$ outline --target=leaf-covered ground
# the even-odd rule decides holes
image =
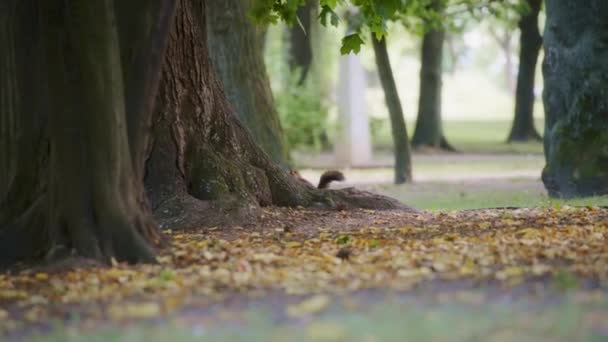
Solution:
[[[325,311],[336,297],[371,291],[418,291],[424,287],[445,288],[455,287],[469,291],[466,298],[474,300],[476,288],[506,288],[534,283],[563,287],[579,286],[593,293],[599,301],[606,301],[608,282],[608,210],[596,207],[578,208],[564,206],[556,208],[413,213],[361,211],[339,212],[284,209],[268,209],[257,221],[245,226],[174,232],[169,232],[172,247],[162,252],[156,265],[130,265],[116,264],[112,267],[90,265],[74,269],[60,265],[0,274],[0,333],[15,337],[35,331],[46,331],[57,321],[85,328],[112,322],[124,322],[140,319],[151,319],[212,308],[214,304],[242,298],[262,298],[283,313],[286,319],[316,314]],[[608,328],[608,314],[600,317],[600,326]]]

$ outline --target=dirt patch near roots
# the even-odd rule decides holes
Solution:
[[[228,227],[169,232],[172,246],[161,253],[156,265],[136,265],[116,264],[111,267],[92,266],[74,269],[39,269],[0,274],[0,332],[6,333],[42,325],[76,315],[84,319],[120,321],[133,319],[161,317],[196,302],[201,306],[210,305],[231,296],[256,296],[267,293],[302,295],[318,293],[344,294],[367,289],[406,291],[429,282],[468,282],[477,286],[489,283],[513,286],[531,279],[551,277],[581,279],[605,288],[608,280],[608,210],[601,208],[560,208],[413,213],[393,211],[320,211],[297,209],[269,208],[257,220],[241,227]]]

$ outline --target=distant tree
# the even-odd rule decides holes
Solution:
[[[519,142],[542,139],[534,126],[534,107],[535,97],[534,88],[537,62],[542,43],[542,38],[540,33],[538,19],[542,4],[542,0],[526,0],[529,8],[521,17],[518,24],[520,31],[520,49],[519,66],[516,90],[515,111],[512,127],[508,137],[508,142]]]
[[[499,21],[495,20],[496,23],[492,23],[488,26],[487,30],[490,35],[498,45],[504,57],[504,65],[503,69],[504,83],[504,87],[510,95],[513,93],[515,89],[513,52],[514,48],[513,38],[514,36],[513,29]],[[495,27],[495,25],[501,25],[501,27]]]
[[[431,147],[443,149],[450,151],[456,150],[448,143],[443,132],[442,123],[442,89],[443,57],[445,34],[444,28],[430,21],[422,40],[421,57],[420,82],[419,93],[418,112],[414,134],[412,140],[413,147]],[[443,11],[443,5],[441,0],[433,1],[430,5],[432,9],[439,13]]]

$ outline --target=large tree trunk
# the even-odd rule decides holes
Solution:
[[[527,0],[530,7],[530,12],[523,16],[519,22],[520,34],[520,57],[516,92],[514,121],[508,138],[508,142],[523,142],[533,140],[542,140],[541,136],[536,130],[534,126],[534,118],[533,114],[535,98],[534,89],[537,61],[542,43],[542,39],[538,25],[538,18],[542,4],[542,0]]]
[[[117,5],[118,9],[132,8],[135,12],[115,14],[112,0],[87,2],[56,0],[45,2],[43,11],[35,1],[13,0],[0,3],[1,68],[0,81],[0,131],[8,134],[0,148],[11,153],[1,157],[3,173],[12,175],[5,181],[0,206],[0,264],[5,265],[25,258],[73,254],[108,262],[113,259],[131,262],[154,261],[154,246],[163,242],[149,211],[152,207],[164,226],[179,227],[210,223],[226,223],[253,211],[261,205],[318,206],[329,208],[408,208],[395,200],[349,189],[332,191],[312,189],[274,164],[256,144],[233,112],[212,70],[206,43],[205,7],[203,0],[180,0],[172,20],[173,2],[140,2],[141,6]],[[137,165],[145,165],[145,181],[149,202],[144,196]],[[128,22],[137,24],[131,31],[115,26]],[[157,99],[153,111],[145,112],[152,104],[147,93]],[[131,114],[142,119],[129,128]],[[131,35],[130,45],[118,40]],[[160,87],[148,83],[160,79]],[[123,70],[137,64],[137,69]],[[133,142],[139,149],[132,151]]]
[[[381,83],[384,91],[386,104],[388,109],[390,118],[394,148],[395,158],[395,184],[401,184],[412,180],[411,161],[411,157],[408,136],[402,108],[392,71],[386,45],[386,40],[384,37],[379,41],[372,32],[372,38],[376,63]]]
[[[582,5],[576,0],[546,0],[547,20],[544,38],[545,59],[543,65],[545,84],[543,96],[546,114],[544,141],[546,165],[543,171],[543,181],[551,196],[568,197],[607,194],[608,188],[608,62],[608,2],[604,0],[591,0]]]
[[[442,29],[432,29],[424,35],[422,45],[420,79],[420,88],[418,112],[414,134],[412,140],[413,147],[427,147],[438,148],[453,151],[454,149],[447,141],[443,133],[441,116],[442,88],[442,72],[443,48],[445,33]],[[438,1],[433,4],[439,6]]]
[[[254,141],[239,120],[229,104],[218,79],[212,69],[206,42],[205,3],[200,0],[183,1],[177,13],[167,52],[154,123],[154,138],[148,163],[145,183],[151,203],[157,217],[164,226],[177,227],[213,225],[234,221],[242,222],[257,214],[260,206],[270,205],[291,206],[305,206],[318,205],[330,208],[367,207],[374,208],[396,208],[404,206],[390,199],[359,201],[360,195],[353,196],[352,190],[344,191],[321,191],[310,188],[273,163]]]
[[[151,81],[155,77],[143,77],[148,73],[134,70],[123,84],[118,33],[113,1],[107,0],[84,4],[68,1],[47,1],[40,9],[35,1],[10,1],[4,3],[1,34],[3,51],[8,64],[2,63],[8,72],[2,73],[3,95],[0,103],[2,122],[13,123],[8,146],[15,146],[5,158],[16,175],[9,180],[7,193],[0,201],[0,264],[8,264],[21,259],[45,255],[50,257],[74,254],[108,262],[112,259],[131,262],[154,261],[153,246],[161,244],[161,237],[143,198],[143,185],[135,167],[143,164],[144,152],[133,155],[130,149],[129,130],[124,95],[130,93],[122,84],[132,85],[134,89],[145,86],[132,78],[136,75],[143,81]],[[171,16],[171,7],[139,7],[130,13],[131,23],[143,16],[152,24],[161,24],[160,14]],[[133,34],[132,44],[142,41],[147,48],[152,37]],[[151,101],[137,98],[146,92],[130,96],[142,108]],[[152,32],[163,35],[158,25]],[[147,55],[151,51],[137,51]],[[145,119],[140,113],[131,113]]]
[[[44,63],[44,53],[37,4],[35,0],[13,0],[0,2],[0,80],[0,169],[2,169],[0,192],[0,266],[43,251],[49,244],[48,240],[47,215],[45,208],[47,201],[46,191],[48,182],[48,128],[49,104]]]
[[[305,81],[312,64],[313,59],[312,42],[311,38],[312,30],[312,23],[316,17],[318,1],[314,0],[306,0],[305,5],[298,8],[296,14],[300,22],[294,22],[290,29],[290,37],[289,64],[292,70],[298,70],[300,73],[298,80],[298,84],[301,84]]]
[[[257,144],[271,157],[272,161],[284,167],[288,165],[288,155],[281,126],[274,102],[261,48],[264,36],[247,15],[253,0],[226,0],[224,1],[210,1],[206,12],[208,44],[214,47],[210,51],[213,64],[220,78],[229,101],[243,123],[249,130]]]

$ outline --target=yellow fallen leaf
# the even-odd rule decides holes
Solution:
[[[119,320],[129,318],[151,318],[160,315],[161,311],[160,305],[155,302],[144,302],[142,303],[114,304],[108,310],[108,314],[111,318],[115,320]]]
[[[297,304],[287,306],[287,315],[291,317],[297,317],[309,315],[319,312],[327,307],[330,302],[330,298],[325,295],[316,295]]]
[[[550,272],[551,268],[550,266],[543,264],[534,264],[531,269],[532,274],[538,276],[543,275],[549,272]]]
[[[289,242],[285,243],[286,247],[291,248],[296,248],[301,246],[301,243],[296,241],[291,241]]]
[[[491,224],[488,222],[482,222],[478,224],[477,227],[481,229],[487,229],[491,227]]]
[[[516,231],[516,235],[520,238],[531,239],[536,238],[540,236],[540,230],[532,228],[527,228]]]
[[[278,260],[279,258],[278,256],[272,253],[259,253],[253,255],[252,258],[254,261],[258,261],[264,263],[271,263],[274,261]]]
[[[49,274],[43,273],[36,273],[35,278],[38,280],[47,280],[49,278],[48,275]]]
[[[430,269],[426,267],[420,267],[422,268],[405,269],[401,269],[397,272],[397,276],[406,278],[413,277],[419,277],[427,275],[432,273],[431,269]]]
[[[505,280],[509,278],[520,277],[524,274],[524,272],[523,268],[514,266],[512,267],[508,267],[498,272],[497,272],[495,276],[497,280]]]

